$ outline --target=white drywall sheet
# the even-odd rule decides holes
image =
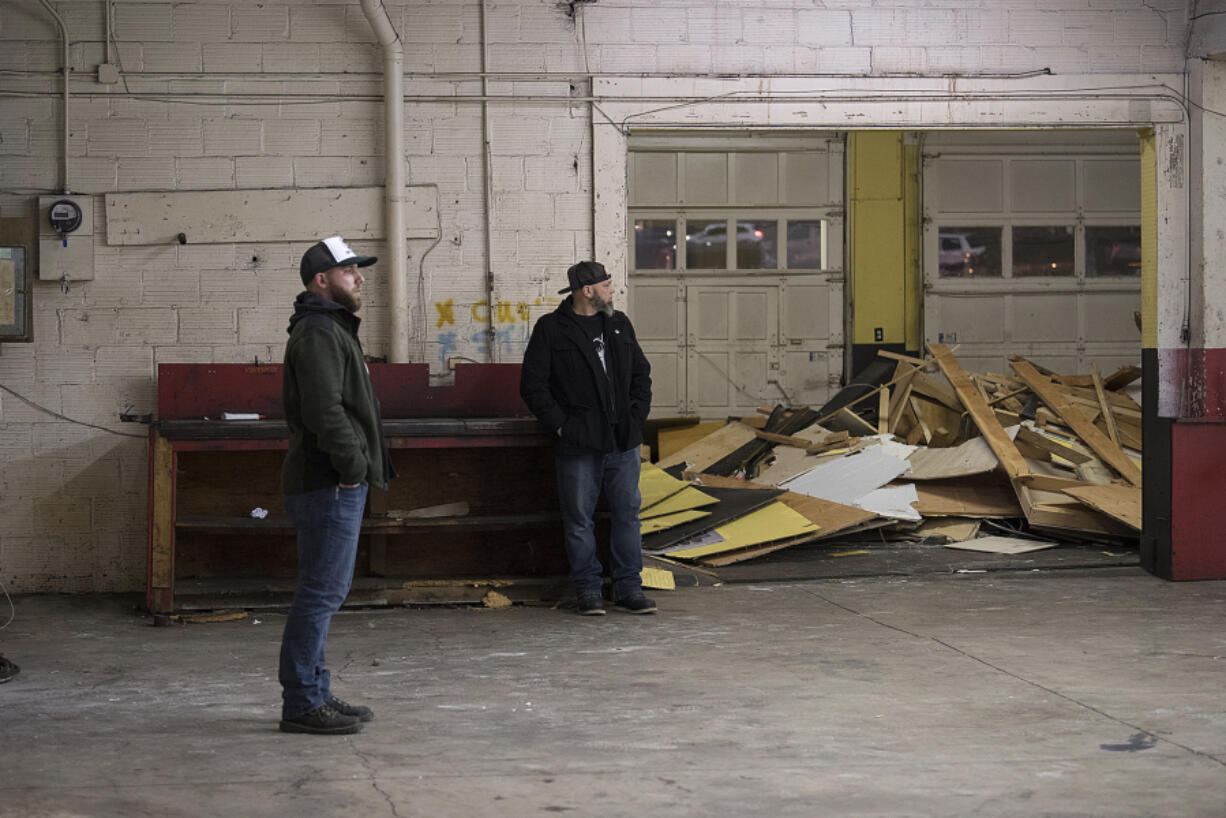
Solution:
[[[177,243],[182,232],[188,244],[281,241],[306,241],[339,234],[351,241],[385,239],[383,187],[301,189],[200,191],[107,194],[106,199],[107,244],[112,245],[152,245]],[[439,236],[437,187],[432,186],[406,187],[404,207],[407,239],[427,239]]]
[[[875,445],[864,450],[818,466],[803,474],[780,484],[780,488],[847,505],[858,506],[858,500],[868,493],[885,485],[908,470],[909,464],[904,455],[900,457],[886,451],[885,446]]]

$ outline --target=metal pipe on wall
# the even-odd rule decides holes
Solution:
[[[63,176],[62,193],[66,195],[70,194],[70,155],[69,151],[70,137],[70,77],[71,69],[68,32],[64,20],[47,0],[40,0],[41,4],[54,19],[59,28],[62,42],[63,60],[62,66],[63,72]]]
[[[389,287],[390,292],[389,317],[390,334],[388,360],[393,363],[409,362],[409,310],[407,276],[407,247],[404,212],[405,168],[403,145],[404,111],[404,54],[402,42],[381,0],[360,0],[361,7],[383,51],[384,68],[385,134],[385,212],[387,253],[390,258]]]
[[[495,284],[492,259],[492,242],[494,205],[493,200],[491,138],[489,107],[488,101],[482,101],[482,135],[484,175],[485,242],[487,305],[487,326],[485,331],[487,350],[487,358],[490,363],[496,363],[496,333],[494,324],[495,304]],[[482,0],[480,9],[481,15],[481,55],[482,93],[484,97],[489,97],[487,7],[486,0]]]

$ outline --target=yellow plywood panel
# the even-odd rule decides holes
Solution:
[[[644,567],[641,572],[641,580],[643,588],[657,590],[675,590],[676,587],[674,575],[669,571],[665,569],[650,567]]]
[[[641,500],[641,509],[645,511],[655,505],[687,488],[689,484],[668,474],[658,467],[648,463],[642,463],[640,472],[639,485]]]
[[[696,559],[713,554],[745,548],[757,544],[790,538],[818,531],[819,527],[797,512],[781,502],[773,502],[756,511],[752,512],[715,529],[724,541],[719,543],[670,552],[668,556],[675,558]]]
[[[718,500],[689,485],[677,493],[663,500],[640,512],[640,518],[645,519],[674,514],[679,512],[717,504]]]
[[[640,530],[643,535],[665,530],[687,522],[709,516],[710,512],[698,510],[688,510],[671,514],[640,520]]]
[[[659,432],[659,455],[661,459],[668,458],[677,452],[711,434],[718,431],[727,424],[724,420],[706,422],[684,427],[661,428]]]

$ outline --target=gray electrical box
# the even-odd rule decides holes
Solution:
[[[93,196],[62,195],[58,196],[40,196],[38,212],[39,256],[38,279],[44,281],[60,281],[70,285],[75,281],[94,279],[94,229]]]

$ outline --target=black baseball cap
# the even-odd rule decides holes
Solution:
[[[316,243],[304,253],[300,266],[300,274],[304,285],[309,284],[316,274],[340,266],[355,265],[359,267],[367,267],[377,262],[377,257],[357,256],[341,236],[334,236]]]
[[[557,292],[563,294],[608,280],[612,277],[601,263],[593,261],[582,261],[569,268],[567,272],[569,285]]]

